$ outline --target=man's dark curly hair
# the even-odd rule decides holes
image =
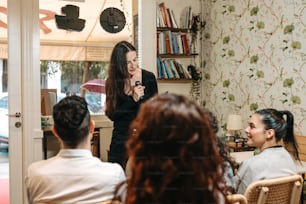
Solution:
[[[72,96],[68,96],[63,99],[53,107],[53,112],[54,126],[59,136],[68,147],[75,148],[78,144],[84,140],[89,133],[90,115],[87,105],[87,103],[84,98],[74,95]]]

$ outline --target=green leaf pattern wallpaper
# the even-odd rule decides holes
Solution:
[[[203,91],[202,100],[206,107],[212,110],[217,116],[221,125],[225,124],[227,115],[233,113],[242,114],[246,126],[249,117],[255,110],[263,108],[275,108],[281,110],[290,110],[295,116],[295,133],[306,135],[306,0],[215,0],[207,1],[201,0],[201,18],[205,25],[201,32],[201,51],[202,87]]]

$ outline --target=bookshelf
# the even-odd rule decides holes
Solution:
[[[197,53],[193,53],[189,54],[158,54],[159,57],[164,58],[186,58],[195,57],[199,54]]]
[[[175,15],[175,12],[167,6],[165,2],[157,2],[156,9],[156,37],[157,77],[159,81],[163,83],[167,82],[176,83],[187,83],[192,81],[192,78],[188,70],[188,66],[186,63],[182,63],[179,59],[188,58],[196,58],[198,55],[198,53],[194,53],[191,47],[191,33],[192,17],[191,6],[186,6],[182,11],[180,17],[180,22]]]
[[[157,47],[156,40],[157,26],[157,16],[157,11],[159,3],[165,2],[168,7],[172,9],[177,21],[181,19],[179,19],[181,13],[183,12],[185,8],[191,6],[194,14],[200,14],[200,1],[180,0],[178,4],[178,0],[138,0],[138,6],[139,34],[138,39],[139,45],[138,49],[139,63],[140,67],[148,70],[154,73],[157,78],[158,78],[157,67]],[[158,83],[158,87],[159,93],[167,92],[180,94],[190,96],[192,88],[192,80],[180,79],[158,79]],[[196,64],[200,64],[200,53],[199,55],[189,56],[181,55],[179,56],[161,55],[161,57],[166,58],[173,58],[179,61],[187,67],[189,64],[193,64],[195,59]],[[159,28],[166,30],[171,29],[175,29],[172,31],[181,31],[174,28]],[[183,32],[188,32],[188,28],[184,28]],[[197,42],[200,46],[200,42],[199,38]],[[196,52],[199,52],[199,46],[196,50]]]

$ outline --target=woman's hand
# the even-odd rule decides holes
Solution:
[[[134,101],[137,102],[143,98],[144,94],[144,92],[145,86],[139,85],[138,86],[134,86],[133,97]]]

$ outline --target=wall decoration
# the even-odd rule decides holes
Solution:
[[[101,13],[100,18],[100,23],[103,29],[108,32],[111,33],[117,33],[121,31],[125,27],[126,23],[126,21],[124,13],[120,10],[116,8],[112,7],[108,8],[107,8]]]
[[[61,13],[65,15],[56,15],[55,14],[55,18],[56,24],[59,29],[75,31],[82,31],[85,25],[85,20],[79,18],[79,7],[74,5],[67,5],[61,8]]]

